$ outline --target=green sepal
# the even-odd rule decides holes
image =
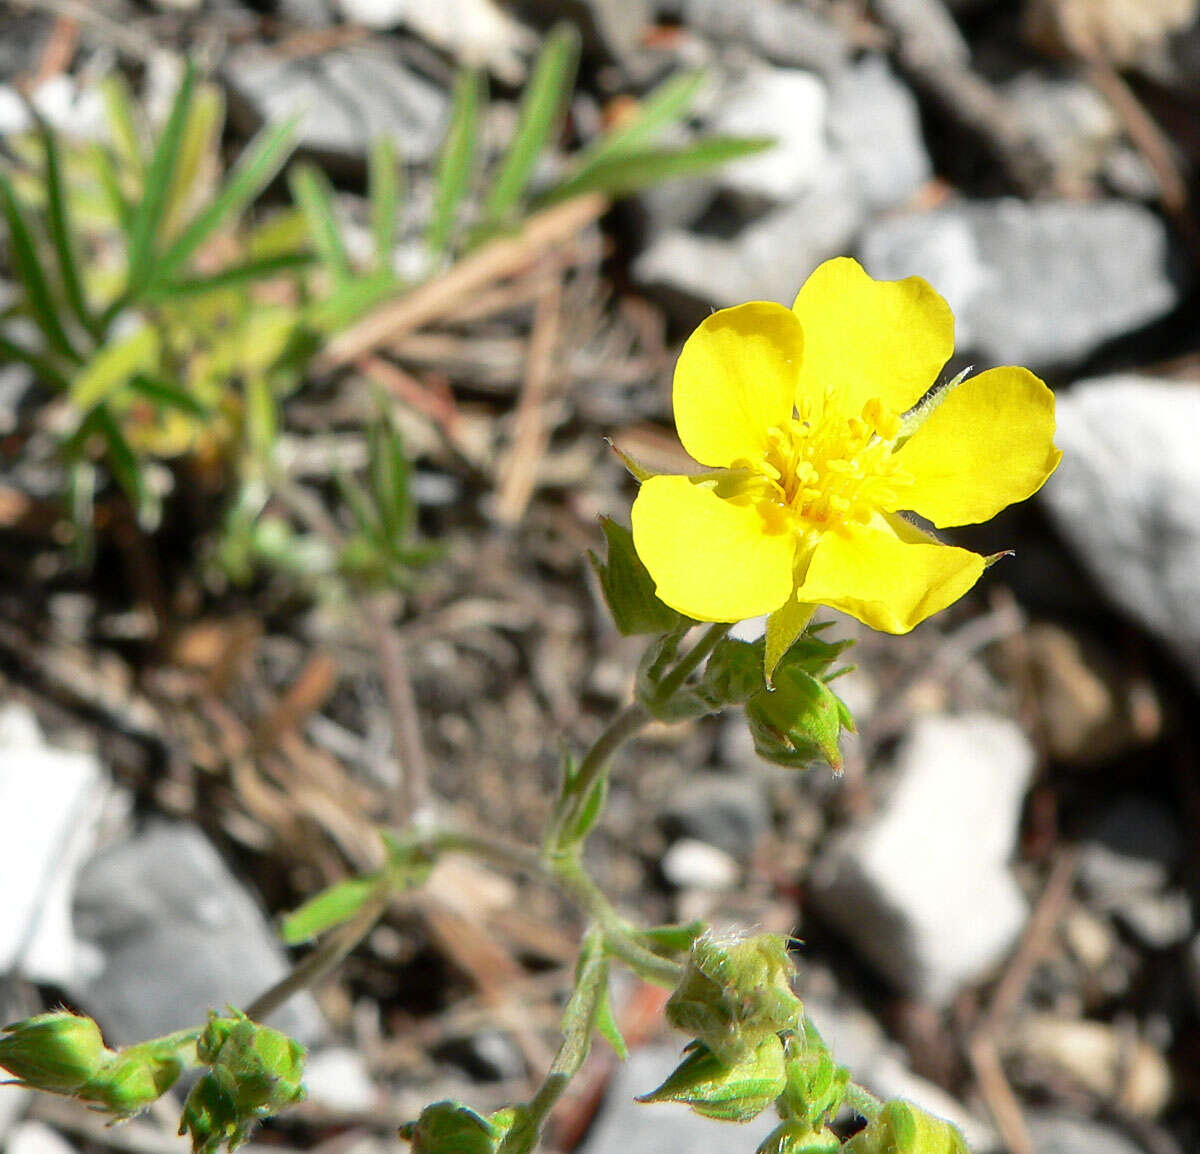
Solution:
[[[893,1099],[884,1105],[878,1116],[844,1146],[845,1154],[970,1154],[966,1141],[961,1132],[951,1123],[928,1113],[907,1100]]]
[[[687,923],[658,926],[637,931],[638,937],[654,952],[666,955],[691,952],[696,940],[707,930],[707,924],[699,919]]]
[[[610,518],[602,517],[601,524],[607,543],[607,559],[603,561],[589,551],[589,559],[600,582],[604,597],[617,628],[623,635],[660,634],[674,631],[687,619],[657,598],[653,581],[635,550],[631,531]]]
[[[793,1028],[803,1013],[802,1001],[791,990],[793,967],[784,942],[778,935],[764,934],[729,941],[707,933],[696,940],[682,977],[665,1008],[666,1019],[677,1029],[699,1040],[723,1062],[732,1066],[761,1045],[765,1039]]]
[[[458,1102],[446,1100],[433,1103],[425,1108],[417,1120],[400,1127],[400,1137],[411,1144],[413,1154],[494,1154],[503,1131],[495,1124],[468,1107]]]
[[[47,1013],[12,1023],[4,1027],[0,1039],[0,1066],[16,1077],[17,1084],[51,1093],[74,1094],[98,1074],[115,1055],[104,1045],[99,1028],[92,1019],[63,1010]]]
[[[826,1128],[815,1131],[805,1123],[794,1121],[785,1121],[768,1135],[758,1147],[755,1154],[836,1154],[842,1147],[841,1139],[832,1131]]]
[[[721,707],[743,703],[765,688],[761,643],[752,643],[726,637],[719,642],[707,660],[701,683],[714,702],[719,702]]]
[[[608,775],[600,775],[589,788],[587,796],[577,803],[578,783],[578,765],[571,752],[564,750],[562,778],[553,818],[547,825],[547,841],[543,848],[551,854],[562,853],[580,845],[586,838],[603,812],[608,786]]]
[[[785,1037],[785,1064],[786,1086],[780,1101],[780,1111],[783,1116],[812,1130],[817,1130],[835,1116],[844,1099],[850,1072],[834,1060],[815,1026],[805,1016],[796,1030]]]
[[[122,1119],[130,1117],[147,1108],[178,1081],[185,1067],[179,1039],[169,1036],[124,1048],[106,1065],[104,1069],[79,1090],[77,1096],[100,1107]],[[191,1049],[191,1033],[187,1033],[186,1048]]]
[[[770,1035],[732,1064],[723,1062],[702,1042],[694,1042],[689,1046],[683,1061],[657,1089],[636,1099],[641,1102],[683,1102],[703,1116],[726,1121],[745,1122],[751,1120],[772,1104],[785,1087],[783,1045],[777,1035]]]

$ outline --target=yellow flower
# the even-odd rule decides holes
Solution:
[[[939,528],[981,522],[1039,490],[1062,455],[1054,446],[1054,396],[1042,381],[1026,369],[1002,366],[929,392],[953,349],[953,317],[945,301],[924,280],[874,281],[853,259],[841,258],[821,264],[801,289],[791,310],[772,302],[753,302],[713,313],[687,340],[676,367],[672,400],[682,446],[709,471],[693,476],[661,475],[645,479],[632,509],[633,542],[664,603],[697,620],[729,622],[768,613],[767,664],[770,671],[820,603],[844,611],[876,629],[901,634],[962,596],[981,576],[988,559],[941,542],[900,515],[911,510]]]

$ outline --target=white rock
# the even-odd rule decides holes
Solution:
[[[76,1154],[75,1147],[57,1131],[48,1125],[35,1119],[18,1124],[9,1135],[4,1148],[6,1154]]]
[[[936,716],[918,719],[898,754],[895,783],[879,814],[824,851],[814,871],[814,895],[820,912],[844,932],[879,972],[901,990],[938,1006],[947,1003],[964,983],[980,977],[1001,959],[1026,924],[1027,903],[1007,868],[1034,759],[1033,750],[1018,726],[1007,718],[979,713],[952,717]]]
[[[345,1047],[332,1047],[311,1053],[305,1063],[303,1081],[308,1093],[308,1100],[319,1107],[343,1113],[367,1113],[379,1105],[379,1091],[371,1079],[363,1056],[355,1050]]]
[[[76,874],[83,858],[91,851],[107,787],[106,778],[97,760],[88,753],[54,748],[42,744],[35,717],[23,706],[11,702],[0,710],[0,813],[6,816],[4,835],[0,842],[0,973],[18,969],[24,976],[39,981],[64,985],[75,978],[79,967],[79,951],[71,926],[71,904]]]
[[[719,175],[721,185],[747,195],[786,203],[813,185],[828,156],[826,137],[827,94],[824,84],[810,72],[756,65],[738,78],[724,95],[712,123],[713,133],[737,136],[770,136],[777,141],[772,148],[724,167]]]
[[[726,852],[705,842],[685,837],[673,843],[663,856],[660,863],[664,877],[677,888],[707,891],[723,891],[731,889],[736,883],[740,874],[738,863]]]
[[[1063,461],[1042,492],[1055,523],[1109,598],[1173,650],[1200,686],[1200,452],[1200,385],[1125,375],[1083,381],[1058,398],[1056,443],[1064,450]]]

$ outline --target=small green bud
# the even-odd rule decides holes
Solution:
[[[696,939],[683,975],[666,1006],[666,1017],[672,1025],[702,1042],[727,1066],[736,1063],[746,1052],[757,1048],[765,1039],[792,1028],[803,1013],[802,1003],[791,990],[793,967],[782,938],[772,933],[737,939],[721,939],[709,933]]]
[[[772,1131],[756,1150],[756,1154],[837,1154],[842,1144],[837,1135],[827,1128],[815,1131],[805,1123],[797,1121],[786,1121]]]
[[[907,1100],[895,1099],[885,1104],[878,1117],[849,1141],[844,1148],[845,1154],[970,1154],[966,1141],[960,1131],[949,1122],[928,1113]]]
[[[660,1087],[637,1100],[643,1102],[683,1102],[703,1116],[726,1121],[746,1122],[754,1118],[775,1101],[784,1088],[785,1080],[782,1041],[772,1034],[734,1064],[727,1064],[701,1043],[692,1043],[683,1061]]]
[[[301,1082],[305,1053],[304,1048],[284,1033],[255,1023],[233,1008],[228,1016],[222,1017],[211,1011],[209,1022],[196,1045],[200,1061],[227,1072],[235,1088],[234,1103],[239,1116],[267,1115],[304,1098],[305,1092]]]
[[[838,742],[843,728],[853,730],[853,719],[844,705],[821,678],[814,676],[795,665],[780,665],[775,671],[772,688],[756,693],[746,704],[745,711],[757,753],[767,761],[794,768],[804,768],[821,757],[836,771],[840,771],[842,763]]]
[[[488,1120],[463,1104],[452,1101],[440,1101],[427,1106],[416,1121],[401,1127],[399,1136],[412,1144],[412,1154],[495,1154],[498,1139],[503,1132]]]
[[[122,1118],[127,1118],[143,1110],[173,1086],[183,1072],[184,1062],[178,1054],[179,1046],[170,1039],[158,1039],[121,1049],[102,1070],[78,1090],[78,1097]]]
[[[115,1053],[104,1046],[99,1028],[92,1019],[63,1010],[43,1014],[7,1025],[0,1032],[0,1066],[14,1075],[20,1085],[52,1093],[72,1095],[76,1093],[101,1071]]]
[[[808,1019],[804,1017],[797,1031],[785,1036],[785,1060],[786,1086],[780,1105],[782,1115],[816,1129],[833,1116],[841,1105],[849,1079],[849,1071],[836,1063],[816,1029]]]
[[[223,1142],[232,1151],[245,1142],[253,1126],[253,1120],[243,1120],[239,1118],[235,1102],[236,1088],[228,1074],[221,1070],[213,1070],[203,1076],[193,1087],[184,1104],[179,1131],[180,1135],[187,1134],[191,1137],[193,1154],[214,1154]]]

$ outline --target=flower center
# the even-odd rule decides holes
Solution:
[[[766,457],[754,468],[768,483],[768,498],[788,511],[810,528],[840,528],[854,524],[866,524],[877,511],[893,511],[899,507],[899,492],[913,481],[892,457],[893,443],[901,428],[900,418],[875,397],[867,402],[858,416],[846,415],[831,390],[822,399],[808,400],[796,415],[769,431]]]

